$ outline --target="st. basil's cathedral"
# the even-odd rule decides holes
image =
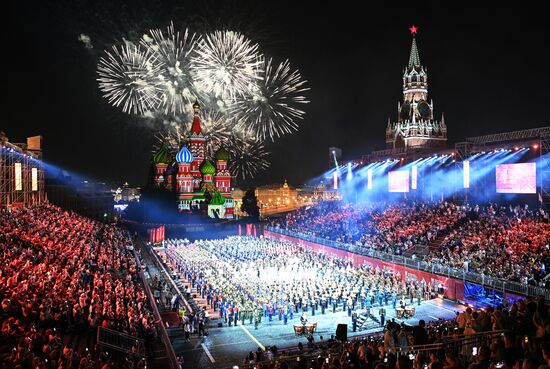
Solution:
[[[155,166],[155,172],[154,183],[156,187],[177,193],[178,211],[184,211],[196,209],[202,206],[207,198],[206,193],[210,194],[211,199],[207,206],[209,216],[215,218],[229,219],[234,217],[234,202],[231,196],[231,175],[228,168],[230,153],[222,147],[216,151],[213,158],[214,164],[211,159],[207,158],[207,141],[202,131],[200,117],[200,104],[196,101],[193,105],[194,115],[191,131],[187,145],[184,144],[174,157],[163,143],[160,148],[153,156],[153,162]]]

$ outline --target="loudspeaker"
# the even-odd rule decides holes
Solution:
[[[347,333],[348,327],[347,329],[347,324],[339,324],[337,325],[336,334],[336,339],[339,341],[343,341],[343,342],[347,341]]]

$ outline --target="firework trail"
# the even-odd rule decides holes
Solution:
[[[233,136],[229,143],[227,149],[231,154],[231,159],[228,165],[231,172],[237,179],[242,179],[243,181],[254,177],[261,172],[269,168],[270,164],[268,160],[269,154],[262,141],[255,140],[250,137],[244,137]]]
[[[160,29],[151,30],[142,37],[141,44],[144,48],[149,50],[163,66],[160,70],[157,76],[157,84],[161,90],[160,94],[162,100],[160,109],[166,114],[171,114],[173,115],[193,112],[190,108],[192,103],[197,99],[198,93],[189,69],[191,59],[198,37],[187,29],[182,32],[175,30],[173,22],[164,31]]]
[[[215,152],[221,147],[227,148],[232,137],[238,132],[235,127],[225,114],[215,111],[207,110],[209,111],[202,111],[201,121],[204,137],[207,138],[209,155],[213,157]]]
[[[306,85],[307,81],[303,80],[299,72],[291,69],[289,59],[275,66],[271,58],[265,62],[262,79],[249,89],[250,93],[238,98],[229,108],[228,113],[237,124],[244,130],[253,134],[263,141],[268,137],[273,141],[282,135],[291,133],[299,129],[296,120],[302,119],[305,112],[297,106],[310,102],[301,94],[309,89]]]
[[[196,52],[192,58],[191,67],[196,81],[204,93],[215,97],[219,106],[226,105],[237,97],[245,95],[249,87],[261,79],[262,56],[258,51],[258,45],[252,43],[241,34],[233,31],[216,31],[203,37],[197,45]]]
[[[161,101],[159,95],[160,88],[156,77],[160,72],[163,66],[150,51],[130,42],[126,42],[119,47],[113,46],[110,52],[106,52],[105,57],[100,58],[97,66],[99,87],[106,99],[114,106],[119,107],[126,113],[143,114],[147,111],[157,109]]]

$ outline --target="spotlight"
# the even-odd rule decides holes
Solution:
[[[534,144],[533,147],[533,149],[536,149],[534,150],[538,149],[539,145],[538,144]]]
[[[455,152],[452,152],[451,155],[452,156],[454,157],[455,156]]]

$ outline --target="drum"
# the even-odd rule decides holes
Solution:
[[[299,335],[303,333],[303,327],[305,326],[299,325],[294,325],[294,328],[295,334]]]
[[[396,311],[396,315],[399,317],[403,317],[404,315],[404,309],[396,308],[395,311]]]
[[[409,316],[413,316],[415,312],[415,308],[413,307],[408,307],[410,308],[406,308],[406,314]]]
[[[314,326],[312,325],[307,325],[306,327],[305,325],[306,331],[306,332],[311,334],[312,333],[314,332]]]

